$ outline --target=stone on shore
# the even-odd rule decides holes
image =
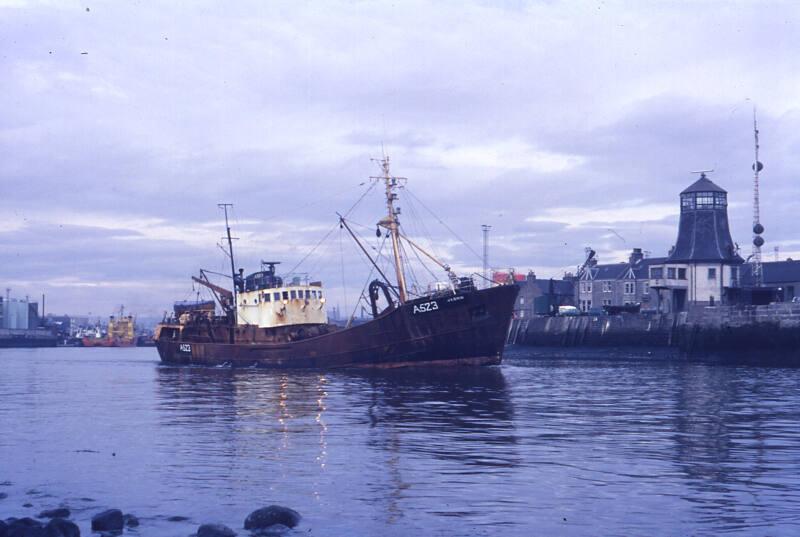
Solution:
[[[126,526],[130,528],[137,527],[139,526],[139,521],[137,517],[135,515],[131,514],[125,514],[123,517],[124,522]]]
[[[20,519],[9,519],[9,523],[5,535],[7,537],[48,537],[43,525],[40,522],[28,517]]]
[[[221,524],[202,524],[197,531],[197,537],[234,537],[238,534],[230,528]]]
[[[0,492],[0,500],[5,499],[8,497],[8,494],[4,492]]]
[[[299,522],[301,518],[299,513],[289,508],[275,505],[271,505],[257,510],[251,513],[247,517],[244,524],[245,529],[262,529],[277,524],[281,524],[290,528],[295,527]]]
[[[93,516],[91,520],[91,525],[92,531],[118,531],[123,529],[124,523],[122,512],[118,509],[109,509]]]
[[[252,531],[251,535],[255,537],[280,537],[287,533],[291,531],[291,529],[283,524],[273,524],[273,525],[263,528]]]
[[[47,537],[80,537],[80,531],[78,526],[71,521],[60,518],[52,518],[45,527],[47,533]]]
[[[42,511],[38,516],[40,518],[68,518],[70,515],[70,509],[63,507],[47,510]]]

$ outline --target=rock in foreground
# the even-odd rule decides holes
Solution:
[[[275,505],[271,505],[257,510],[251,513],[247,517],[244,524],[245,529],[249,530],[266,528],[276,524],[281,524],[291,528],[295,527],[299,522],[301,518],[299,513],[289,508]]]
[[[227,526],[219,524],[202,524],[197,531],[197,537],[234,537],[238,534]]]
[[[123,517],[124,522],[126,526],[130,528],[137,527],[139,526],[139,521],[137,517],[135,515],[131,514],[125,514]]]
[[[118,531],[123,529],[124,522],[122,512],[118,509],[110,509],[92,516],[91,523],[92,531]]]
[[[74,523],[68,520],[61,518],[52,518],[45,527],[47,537],[80,537],[80,531],[78,526]]]
[[[63,507],[47,510],[42,511],[38,516],[40,518],[68,518],[70,515],[70,509]]]

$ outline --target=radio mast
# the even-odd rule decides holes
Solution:
[[[482,224],[483,238],[483,288],[487,288],[490,287],[490,282],[488,277],[489,263],[489,232],[492,226],[484,224],[483,226]]]
[[[764,227],[760,222],[759,191],[759,172],[763,169],[763,165],[759,160],[759,131],[757,127],[756,110],[754,105],[753,114],[754,144],[755,159],[752,168],[754,172],[753,201],[753,239],[752,256],[754,285],[760,288],[763,284],[763,271],[761,255],[761,249],[765,241],[761,235],[764,231]]]

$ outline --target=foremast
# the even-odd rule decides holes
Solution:
[[[399,198],[396,192],[405,178],[395,177],[390,174],[390,158],[386,156],[380,161],[383,173],[383,176],[372,177],[372,179],[380,180],[384,180],[387,211],[387,216],[380,221],[378,225],[384,227],[389,231],[391,238],[398,290],[399,303],[402,304],[406,302],[407,298],[407,289],[403,265],[402,251],[400,245],[400,237],[398,216],[400,213],[400,207],[395,207],[394,202]]]

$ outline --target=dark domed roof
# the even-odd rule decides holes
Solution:
[[[681,194],[700,192],[715,192],[728,193],[723,189],[706,177],[705,173],[702,173],[698,180],[690,186],[681,192]]]

